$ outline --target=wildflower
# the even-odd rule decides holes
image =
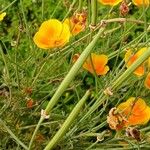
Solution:
[[[114,6],[118,4],[124,0],[100,0],[98,1],[104,5],[107,5]]]
[[[109,67],[106,65],[108,61],[108,57],[107,56],[102,54],[100,55],[99,55],[93,53],[91,54],[91,58],[89,57],[83,65],[83,68],[87,70],[91,73],[93,74],[96,73],[98,75],[104,75],[109,71]]]
[[[76,35],[84,30],[86,26],[86,13],[84,12],[80,13],[75,13],[71,18],[67,18],[64,22],[65,23],[70,27],[70,32],[71,30],[72,35]]]
[[[132,50],[129,49],[129,51],[128,49],[125,55],[125,59],[124,57],[126,64],[127,68],[130,67],[142,54],[148,49],[145,47],[139,50],[139,51],[134,54]],[[140,76],[144,75],[144,64],[145,63],[141,64],[142,65],[138,67],[134,72],[134,74],[138,75],[136,76]]]
[[[63,23],[62,23],[59,21],[55,19],[51,19],[47,21],[44,21],[40,27],[38,32],[35,34],[33,39],[36,45],[41,48],[45,49],[52,48],[60,47],[64,46],[68,41],[69,43],[70,33],[69,28],[67,24]]]
[[[6,12],[4,12],[0,14],[0,21],[2,21],[6,15]]]
[[[140,6],[144,5],[145,6],[149,6],[150,2],[150,0],[132,0],[132,1],[136,6]]]
[[[147,74],[149,75],[147,75],[145,80],[144,83],[145,87],[149,89],[150,89],[150,73]]]
[[[96,73],[98,75],[104,75],[109,71],[109,67],[106,65],[108,61],[108,57],[105,55],[104,54],[98,55],[94,53],[93,54],[92,52],[91,57],[87,58],[87,59],[83,65],[83,68],[93,74]],[[73,58],[73,62],[75,62],[78,58],[80,56],[79,54],[75,54]]]
[[[150,107],[146,105],[145,101],[144,100],[140,98],[130,97],[127,101],[120,104],[117,108],[117,110],[128,120],[125,122],[125,126],[129,126],[136,125],[145,124],[149,121],[150,117]]]

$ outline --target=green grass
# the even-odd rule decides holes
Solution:
[[[47,50],[40,49],[33,43],[33,37],[36,32],[43,21],[52,18],[63,20],[65,17],[72,16],[74,11],[78,9],[79,1],[73,1],[76,2],[72,9],[69,9],[72,3],[71,0],[34,0],[30,1],[20,0],[6,1],[0,0],[0,9],[2,13],[4,11],[8,14],[0,24],[0,116],[0,150],[15,150],[28,149],[34,131],[41,117],[41,109],[46,109],[50,114],[50,118],[41,122],[30,149],[37,150],[42,150],[47,146],[49,142],[55,143],[55,150],[61,149],[64,150],[72,149],[77,150],[101,150],[106,149],[110,150],[141,149],[145,150],[150,148],[150,132],[149,123],[145,125],[137,126],[142,135],[142,141],[138,142],[134,139],[127,137],[124,130],[119,135],[115,131],[110,129],[106,121],[109,110],[132,96],[137,97],[142,97],[150,106],[150,91],[144,87],[143,83],[146,75],[142,77],[138,78],[131,72],[149,56],[149,53],[142,55],[135,65],[127,71],[124,60],[125,49],[129,47],[135,48],[139,48],[150,45],[150,33],[147,29],[150,24],[150,8],[139,8],[131,4],[129,14],[125,17],[132,20],[139,20],[143,22],[138,24],[128,21],[123,23],[117,22],[108,23],[102,32],[97,37],[98,29],[92,33],[88,27],[91,20],[92,12],[87,1],[83,1],[83,6],[88,12],[88,23],[85,31],[71,38],[69,43],[62,48],[58,48]],[[109,59],[108,65],[110,66],[110,71],[104,76],[93,75],[81,68],[83,60],[87,58],[83,55],[77,63],[72,64],[72,58],[75,53],[83,53],[87,54],[92,52],[101,54],[102,53],[108,55]],[[98,3],[98,7],[96,20],[99,24],[103,19],[107,20],[121,17],[119,13],[119,6],[111,7],[102,5]],[[102,92],[108,87],[112,87],[113,96],[107,96]],[[85,94],[90,88],[90,94],[86,98],[80,109],[77,109]],[[28,109],[27,104],[29,99],[33,99],[33,107]],[[51,141],[57,132],[58,142]],[[74,109],[73,118],[66,120]],[[62,125],[65,121],[68,123],[66,128]],[[94,38],[95,42],[91,43]],[[70,72],[71,76],[67,74]],[[54,99],[54,93],[56,96]]]

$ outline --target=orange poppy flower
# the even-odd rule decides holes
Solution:
[[[83,65],[83,68],[93,74],[96,73],[98,75],[104,75],[109,71],[109,67],[106,65],[108,61],[108,57],[107,56],[103,54],[99,55],[92,53],[91,52],[91,57],[88,58]],[[74,62],[78,59],[80,55],[79,54],[75,54],[73,58],[73,62]]]
[[[4,12],[0,14],[0,21],[2,21],[6,15],[6,12]]]
[[[141,5],[149,6],[150,2],[150,0],[132,0],[135,5],[138,6],[143,6]]]
[[[125,55],[125,59],[124,57],[126,64],[127,68],[130,67],[142,54],[148,49],[145,47],[139,50],[139,51],[134,54],[132,50],[129,49],[129,51],[128,49]],[[140,76],[144,75],[144,62],[142,65],[137,68],[134,72],[134,74],[138,75],[136,76]]]
[[[150,89],[150,74],[149,72],[144,82],[145,87],[149,89]]]
[[[114,6],[118,4],[124,0],[100,0],[98,1],[104,5],[107,5]]]
[[[121,115],[122,113],[122,117],[123,116],[128,120],[125,123],[126,126],[130,126],[135,125],[145,124],[149,121],[150,117],[150,107],[146,105],[145,101],[143,99],[139,98],[132,97],[130,98],[125,102],[121,103],[117,108],[117,109],[120,113]]]
[[[70,32],[71,30],[72,35],[76,35],[84,30],[86,26],[86,13],[84,12],[80,13],[75,13],[71,18],[67,18],[64,22],[65,23],[70,27]]]
[[[118,130],[122,130],[122,129],[127,127],[130,126],[145,124],[150,120],[150,107],[146,105],[146,104],[144,100],[140,98],[130,97],[127,101],[122,103],[116,108],[116,107],[111,109],[108,116],[107,117],[107,122],[109,125],[111,129]]]
[[[64,23],[62,23],[59,21],[55,19],[51,19],[47,21],[44,21],[40,27],[38,32],[35,34],[33,39],[36,45],[40,48],[46,49],[51,48],[61,47],[65,45],[68,41],[69,42],[70,35],[70,31],[68,25]]]
[[[91,54],[91,58],[89,57],[83,65],[83,68],[89,71],[90,73],[94,74],[94,72],[98,75],[104,75],[109,71],[109,67],[106,65],[108,61],[108,57],[107,56],[102,54],[100,55],[99,55],[93,53]]]

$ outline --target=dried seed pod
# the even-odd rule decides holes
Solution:
[[[125,126],[126,121],[127,123],[127,119],[124,117],[118,112],[117,113],[117,108],[115,107],[113,108],[109,111],[109,116],[107,116],[107,123],[108,123],[110,128],[116,130],[122,130]]]
[[[128,127],[126,130],[126,135],[129,137],[131,137],[137,140],[137,141],[141,141],[141,135],[139,130],[133,127]]]
[[[119,8],[120,12],[120,15],[125,16],[127,15],[129,11],[129,7],[127,3],[124,1],[123,1],[120,6]]]

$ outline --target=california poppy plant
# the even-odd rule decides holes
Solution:
[[[36,45],[40,48],[46,49],[51,48],[61,47],[65,45],[68,41],[69,42],[70,35],[70,31],[68,25],[59,21],[55,19],[51,19],[47,21],[44,21],[40,27],[38,32],[35,34],[33,39]]]
[[[108,57],[107,56],[103,54],[99,55],[92,53],[91,55],[91,59],[90,56],[83,65],[83,68],[87,70],[91,73],[94,74],[94,72],[98,75],[104,75],[109,71],[109,67],[106,65],[108,61]]]
[[[125,59],[124,57],[126,64],[127,68],[131,66],[147,49],[146,46],[145,48],[143,48],[138,51],[134,54],[134,52],[130,49],[128,49],[125,55]],[[145,63],[141,64],[142,65],[138,67],[134,72],[134,74],[138,75],[136,76],[140,76],[144,75],[144,71],[145,73],[144,68],[144,64]]]
[[[150,0],[132,0],[135,5],[138,6],[144,6],[142,5],[146,6],[149,6],[150,2]]]
[[[4,12],[0,14],[0,21],[2,21],[6,15],[6,12]]]
[[[118,4],[124,0],[100,0],[98,1],[104,5],[107,5],[114,6]]]
[[[146,88],[150,89],[150,73],[148,73],[144,82],[144,84]]]
[[[87,59],[83,65],[83,68],[93,74],[96,73],[98,75],[105,75],[109,70],[109,66],[107,66],[108,58],[107,56],[103,54],[99,55],[95,54],[96,53],[91,53],[91,56],[87,58]],[[79,54],[75,54],[73,57],[73,62],[74,62],[78,59],[80,55]]]
[[[72,35],[76,35],[84,30],[86,26],[86,13],[84,12],[80,13],[75,13],[71,18],[67,18],[64,22],[65,23],[70,27],[70,30]]]
[[[116,110],[112,112],[114,113],[111,113],[114,108],[110,110],[109,115],[107,118],[107,122],[108,122],[111,129],[120,130],[129,126],[139,125],[146,124],[150,119],[150,107],[148,106],[147,105],[144,100],[140,98],[130,97],[127,101],[122,103],[116,108],[114,109]]]
[[[143,99],[141,98],[130,97],[127,101],[120,104],[117,108],[120,113],[125,117],[126,117],[127,120],[125,124],[126,124],[126,126],[136,125],[145,124],[149,121],[150,117],[150,107],[148,106],[147,105]]]

